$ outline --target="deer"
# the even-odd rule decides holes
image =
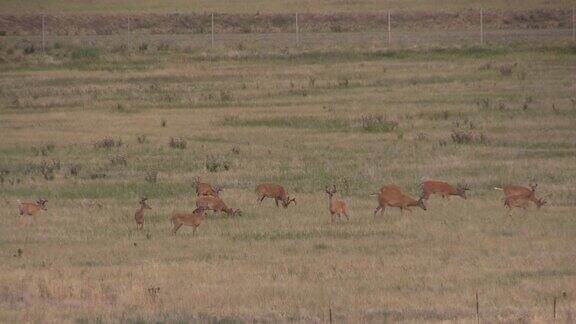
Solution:
[[[543,200],[536,198],[535,192],[537,187],[537,183],[530,183],[528,187],[521,186],[517,185],[509,185],[502,188],[498,187],[494,187],[494,189],[499,190],[504,190],[505,200],[509,197],[523,197],[532,202],[539,208],[543,205],[541,202]]]
[[[419,207],[427,211],[422,195],[418,200],[414,199],[400,191],[398,186],[394,185],[390,185],[381,188],[380,192],[371,194],[371,196],[378,196],[378,205],[374,212],[374,219],[379,211],[382,214],[387,206],[400,208],[401,212],[405,210],[411,211],[410,207]]]
[[[207,210],[211,210],[215,212],[224,212],[230,216],[237,216],[235,215],[241,216],[241,210],[239,209],[234,210],[228,207],[220,197],[208,196],[199,196],[196,202],[197,209],[201,207]]]
[[[521,208],[525,211],[528,206],[531,202],[535,203],[538,209],[547,203],[547,201],[543,199],[537,199],[534,201],[530,196],[518,195],[513,195],[511,196],[507,196],[504,201],[504,206],[509,209],[508,216],[512,216],[512,209],[516,207],[517,208]]]
[[[196,208],[193,212],[189,213],[179,212],[174,211],[171,215],[171,221],[173,225],[172,232],[175,236],[179,228],[183,225],[192,226],[193,228],[193,234],[195,237],[197,227],[202,223],[205,214],[206,208],[201,206],[201,207]]]
[[[40,198],[34,203],[26,202],[22,202],[19,200],[17,200],[19,213],[21,215],[31,216],[35,216],[37,214],[42,211],[47,211],[47,207],[46,205],[48,201],[46,199]]]
[[[348,209],[344,200],[336,199],[332,196],[337,192],[335,184],[330,190],[327,185],[325,188],[325,192],[328,194],[329,200],[329,209],[331,216],[331,221],[334,222],[336,215],[340,221],[341,215],[344,214],[349,221]]]
[[[212,196],[219,197],[219,192],[222,191],[222,188],[218,186],[212,186],[212,185],[208,183],[204,183],[200,182],[200,178],[196,176],[195,183],[195,187],[197,196]]]
[[[279,207],[279,202],[281,202],[283,207],[286,208],[293,202],[296,204],[296,199],[289,196],[284,188],[280,185],[268,183],[261,183],[256,188],[256,192],[258,195],[258,201],[260,206],[264,198],[270,198],[274,199],[277,207]]]
[[[147,199],[146,197],[142,197],[139,202],[140,207],[136,210],[135,215],[135,220],[137,227],[138,230],[143,230],[144,224],[144,210],[147,209],[153,209],[146,203]]]
[[[443,181],[428,180],[421,183],[422,194],[423,200],[428,200],[432,194],[437,194],[445,198],[449,198],[449,196],[459,196],[464,199],[467,199],[466,191],[470,190],[470,187],[467,185],[462,183],[458,183],[456,187],[453,186]]]

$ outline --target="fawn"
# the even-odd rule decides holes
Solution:
[[[341,215],[344,214],[349,221],[348,210],[346,203],[342,200],[333,198],[334,194],[337,192],[335,184],[332,188],[333,189],[329,189],[327,185],[325,188],[325,192],[328,194],[329,200],[329,209],[331,216],[331,221],[334,222],[336,215],[340,221]]]
[[[41,211],[47,211],[47,207],[46,205],[48,201],[46,199],[40,198],[34,203],[17,201],[18,205],[19,214],[22,215],[33,216],[37,214]]]
[[[173,212],[171,216],[171,221],[173,225],[172,234],[175,235],[180,227],[184,225],[191,226],[193,227],[193,235],[195,235],[197,227],[201,224],[204,218],[205,211],[205,207],[200,207],[196,208],[193,212],[189,213],[179,212]]]
[[[135,220],[137,227],[138,230],[143,230],[144,222],[144,210],[147,209],[153,209],[146,203],[147,199],[146,197],[142,197],[139,202],[140,206],[136,211],[135,214]]]

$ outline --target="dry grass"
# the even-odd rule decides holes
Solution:
[[[0,320],[6,322],[34,321],[71,322],[158,322],[327,321],[330,306],[336,322],[408,322],[441,321],[475,322],[475,291],[479,292],[482,321],[552,322],[552,299],[558,295],[558,320],[572,322],[576,315],[576,275],[574,259],[576,242],[574,186],[576,179],[576,111],[572,105],[576,61],[571,48],[545,49],[406,51],[387,56],[371,52],[327,53],[234,60],[224,55],[212,61],[173,52],[128,57],[150,60],[144,71],[130,64],[127,56],[117,55],[107,66],[126,65],[122,70],[103,70],[89,62],[72,60],[68,66],[3,64],[0,79],[0,171],[4,180],[0,187],[0,248]],[[387,210],[383,218],[371,219],[376,202],[367,195],[386,183],[396,182],[415,197],[422,177],[467,182],[472,188],[468,200],[431,198],[429,209],[401,215],[398,210]],[[194,177],[223,186],[222,196],[229,206],[243,209],[242,217],[208,216],[193,239],[188,227],[172,238],[168,216],[174,210],[192,211]],[[508,183],[526,184],[534,178],[539,182],[539,192],[551,202],[541,210],[517,211],[507,219],[500,193],[491,188]],[[277,210],[269,200],[257,208],[254,187],[260,181],[280,182],[296,197],[299,205]],[[331,225],[324,185],[336,183],[351,210],[351,221]],[[30,223],[16,215],[15,200],[32,200],[40,196],[47,198],[49,210]],[[34,172],[26,174],[26,165],[58,160],[63,166],[81,165],[73,177],[65,166],[49,180]],[[367,115],[398,123],[394,128],[375,132],[362,131],[362,119]],[[145,231],[138,233],[132,217],[141,196],[147,196],[152,209],[145,214]],[[450,135],[456,130],[486,135],[486,142],[453,143]],[[121,140],[123,145],[102,149],[93,144],[106,138]],[[181,138],[187,142],[185,150],[170,149],[169,138]],[[226,161],[228,168],[207,169],[207,161]],[[515,64],[510,75],[502,75],[498,68]],[[110,163],[118,155],[129,163]],[[36,148],[54,146],[41,155]],[[531,97],[529,109],[522,106]],[[92,174],[107,175],[93,180]]]

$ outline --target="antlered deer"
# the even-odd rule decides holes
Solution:
[[[217,197],[219,196],[219,192],[222,191],[222,188],[217,186],[212,186],[212,185],[208,183],[201,183],[199,177],[196,177],[195,182],[195,187],[197,196],[213,196]]]
[[[345,215],[347,220],[349,220],[348,211],[348,209],[346,203],[342,200],[333,198],[334,194],[337,192],[336,187],[334,184],[331,190],[326,185],[325,192],[328,194],[329,198],[329,210],[331,214],[331,221],[334,222],[335,216],[338,216],[339,221],[343,213]]]
[[[452,195],[459,196],[465,199],[467,198],[466,193],[467,190],[470,190],[469,186],[461,183],[458,183],[456,187],[451,185],[446,182],[430,180],[422,182],[421,186],[422,192],[422,196],[424,200],[428,200],[432,194],[436,194],[440,195],[444,198],[447,198]]]
[[[45,199],[41,199],[36,200],[38,201],[34,203],[26,202],[20,202],[18,199],[18,206],[19,214],[22,215],[33,216],[37,214],[41,211],[47,211],[47,207],[46,205],[48,201]]]
[[[400,191],[398,186],[394,185],[382,187],[379,193],[370,194],[378,196],[378,206],[374,212],[374,218],[379,211],[380,211],[382,214],[387,206],[400,208],[401,212],[405,210],[411,211],[410,208],[416,206],[426,210],[426,207],[423,200],[423,197],[421,197],[417,200],[410,197],[406,195]]]
[[[208,196],[199,196],[196,202],[196,206],[199,208],[201,207],[207,210],[211,210],[215,212],[224,212],[231,216],[241,215],[241,210],[239,209],[234,210],[228,207],[227,206],[220,197]]]
[[[177,212],[173,212],[171,216],[171,221],[173,225],[172,232],[173,235],[176,235],[177,231],[182,225],[193,226],[193,235],[195,235],[197,227],[201,224],[204,218],[205,210],[207,210],[203,207],[198,207],[191,213]]]
[[[512,210],[514,208],[521,208],[525,210],[531,202],[534,202],[538,208],[539,208],[547,203],[547,201],[543,199],[537,199],[534,201],[531,197],[527,196],[519,195],[514,195],[512,196],[507,196],[504,201],[504,205],[509,211],[508,215],[511,216]]]
[[[144,225],[144,210],[147,209],[153,209],[146,203],[147,199],[146,197],[142,197],[139,202],[140,206],[136,211],[135,214],[135,220],[137,227],[137,229],[142,230]]]
[[[258,200],[260,205],[264,198],[270,198],[274,199],[277,207],[279,207],[279,202],[281,202],[284,208],[287,208],[292,201],[296,204],[296,199],[289,196],[285,190],[281,185],[266,183],[261,183],[256,188],[256,193],[259,195]]]
[[[523,197],[532,202],[539,208],[543,205],[541,202],[543,200],[536,198],[536,193],[537,183],[531,183],[529,188],[524,186],[512,185],[506,186],[502,188],[498,187],[494,187],[494,189],[499,190],[504,190],[505,200],[509,197]]]

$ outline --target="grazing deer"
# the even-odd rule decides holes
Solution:
[[[292,201],[296,205],[296,199],[289,196],[285,190],[281,185],[266,183],[261,183],[256,188],[256,193],[259,195],[258,200],[260,205],[264,198],[270,198],[274,199],[277,207],[279,207],[279,202],[281,202],[284,208],[287,208]]]
[[[137,227],[138,230],[143,230],[144,222],[144,210],[147,209],[153,209],[146,203],[147,199],[146,197],[142,197],[139,202],[140,206],[136,211],[135,214],[135,220]]]
[[[196,204],[197,208],[202,208],[206,210],[211,210],[215,212],[224,212],[230,216],[241,215],[241,210],[239,209],[234,210],[228,207],[227,206],[220,197],[208,196],[201,196],[197,198]]]
[[[451,185],[446,182],[430,180],[422,182],[421,186],[422,192],[422,196],[424,200],[428,200],[432,194],[436,194],[440,195],[444,198],[447,198],[452,195],[461,197],[467,200],[466,191],[470,190],[469,186],[465,184],[458,183],[456,187]]]
[[[513,195],[511,196],[507,196],[504,201],[504,206],[509,209],[508,216],[511,216],[513,208],[521,208],[525,211],[528,206],[531,202],[534,202],[538,208],[539,208],[547,203],[547,201],[543,199],[538,199],[534,201],[531,197],[527,196],[519,195]]]
[[[47,211],[47,207],[46,205],[48,201],[46,199],[40,198],[35,203],[25,202],[20,202],[20,200],[17,201],[18,205],[19,214],[22,215],[33,216],[37,214],[41,211]]]
[[[531,183],[528,187],[513,185],[506,186],[502,188],[498,187],[494,187],[494,189],[499,190],[504,190],[505,200],[509,197],[523,197],[532,202],[539,208],[544,204],[541,204],[542,200],[536,197],[536,193],[537,183]],[[511,200],[519,200],[514,198]]]
[[[348,209],[346,203],[342,200],[337,199],[333,198],[334,194],[337,192],[336,187],[337,186],[333,185],[332,189],[329,189],[327,185],[325,188],[325,192],[328,194],[329,198],[329,210],[331,214],[331,220],[333,223],[336,215],[337,215],[339,220],[341,219],[341,215],[343,214],[345,215],[347,220],[349,220],[348,211]]]
[[[195,235],[197,227],[201,224],[204,218],[205,210],[207,210],[203,207],[198,207],[191,213],[176,212],[176,211],[172,213],[171,217],[171,221],[173,225],[172,232],[173,235],[176,235],[177,231],[182,225],[193,226],[193,235]]]
[[[222,188],[218,186],[212,186],[212,185],[208,183],[204,183],[200,182],[200,178],[196,176],[195,183],[195,187],[197,196],[213,196],[217,197],[219,196],[219,192],[222,191]]]
[[[398,186],[394,185],[390,185],[381,188],[380,192],[371,194],[372,196],[377,195],[378,197],[378,206],[374,212],[374,218],[379,211],[382,214],[387,206],[400,208],[401,212],[407,210],[411,212],[410,207],[419,207],[425,210],[427,209],[424,203],[423,197],[421,197],[417,200],[410,197],[406,195],[400,191]]]

